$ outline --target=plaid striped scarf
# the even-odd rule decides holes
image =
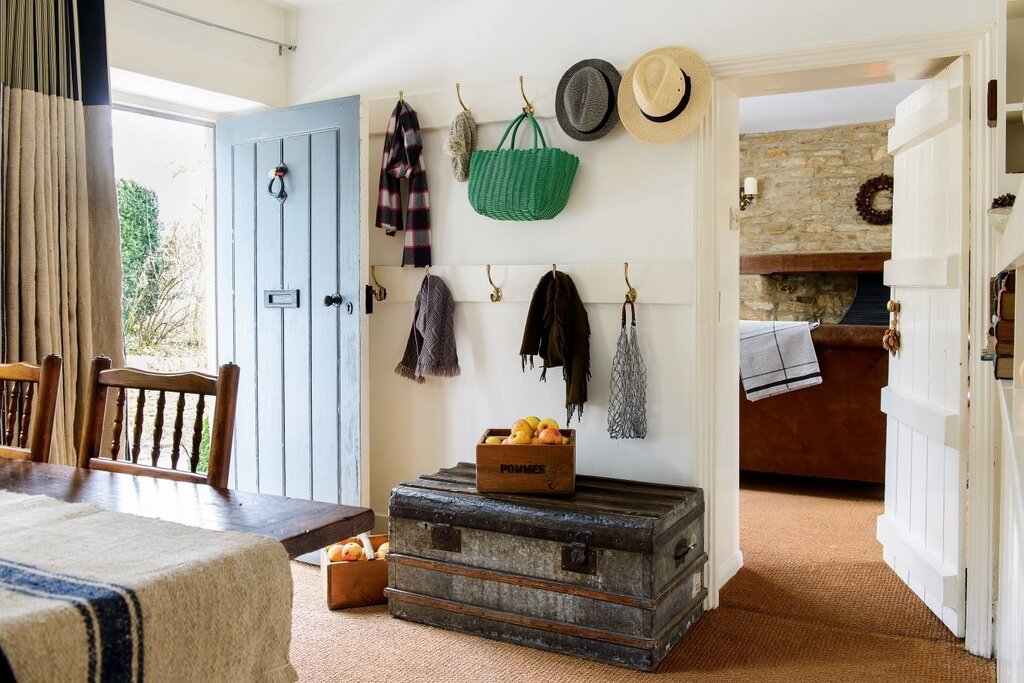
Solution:
[[[422,151],[422,141],[416,112],[405,101],[399,101],[389,120],[383,152],[376,218],[376,226],[384,229],[389,236],[404,229],[405,233],[402,266],[423,267],[431,264],[431,239],[428,190],[426,172]],[[409,180],[407,221],[404,226],[401,200],[401,177]]]

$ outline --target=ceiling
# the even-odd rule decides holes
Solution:
[[[749,97],[739,100],[740,133],[753,133],[816,128],[888,120],[893,119],[896,105],[925,82],[918,80],[913,80],[826,90]]]

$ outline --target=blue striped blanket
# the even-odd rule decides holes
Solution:
[[[132,589],[119,584],[90,580],[0,558],[0,590],[37,599],[41,602],[54,602],[74,610],[80,618],[86,637],[87,681],[144,681],[144,636],[143,615],[138,596]]]
[[[210,532],[166,522],[64,503],[42,496],[25,496],[0,490],[0,681],[15,680],[21,683],[40,681],[139,682],[147,680],[269,681],[273,683],[296,680],[288,659],[291,617],[291,576],[285,549],[270,539],[248,534]]]

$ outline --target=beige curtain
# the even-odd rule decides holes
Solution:
[[[109,105],[84,107],[76,95],[75,78],[67,73],[67,51],[59,39],[53,40],[56,58],[36,69],[20,68],[24,60],[0,59],[4,81],[2,88],[2,206],[0,299],[3,319],[2,357],[6,362],[36,362],[51,352],[64,358],[51,461],[74,465],[77,437],[82,422],[89,363],[94,355],[109,355],[118,365],[123,364],[123,336],[120,310],[121,282],[120,235],[114,182]],[[27,35],[59,36],[68,18],[59,12],[50,15],[38,14],[22,20]],[[17,7],[31,13],[22,0]]]

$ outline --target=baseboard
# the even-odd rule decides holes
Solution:
[[[742,551],[737,550],[733,555],[721,563],[718,569],[717,577],[717,586],[720,591],[727,582],[733,578],[743,566],[744,560]]]

